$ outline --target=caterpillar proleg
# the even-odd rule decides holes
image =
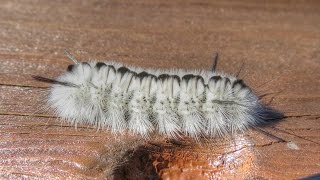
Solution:
[[[217,137],[230,135],[267,122],[279,118],[279,114],[262,104],[259,98],[243,81],[234,76],[224,74],[215,70],[217,60],[216,58],[212,71],[198,70],[184,70],[180,69],[164,70],[147,69],[125,66],[121,64],[112,62],[78,62],[72,55],[67,54],[74,64],[68,66],[66,73],[54,80],[36,76],[37,80],[53,83],[48,99],[48,104],[58,116],[72,124],[87,124],[99,128],[111,130],[114,134],[128,131],[147,138],[151,133],[155,133],[174,138],[185,135],[196,139],[200,137]]]

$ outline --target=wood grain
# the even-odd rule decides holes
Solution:
[[[250,0],[238,1],[158,1],[71,1],[1,0],[0,5],[0,177],[16,179],[28,178],[61,179],[149,179],[272,179],[289,179],[316,176],[320,173],[320,6],[319,1],[291,1],[287,0],[257,1]],[[285,113],[285,118],[272,126],[262,127],[263,131],[270,132],[274,137],[253,129],[237,137],[199,144],[186,140],[179,142],[157,137],[151,140],[145,141],[130,135],[114,136],[107,132],[84,126],[74,127],[64,123],[44,108],[48,85],[33,80],[30,75],[38,75],[54,78],[63,73],[70,62],[62,53],[66,48],[82,61],[95,60],[115,60],[131,65],[156,68],[210,69],[214,52],[218,52],[220,56],[218,70],[235,74],[244,62],[246,64],[240,75],[258,94],[275,93],[264,97],[263,101]]]

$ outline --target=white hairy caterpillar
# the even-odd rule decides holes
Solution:
[[[272,120],[279,118],[278,114],[261,103],[259,98],[241,79],[215,71],[216,60],[212,71],[188,71],[179,69],[173,70],[160,70],[126,67],[121,64],[112,62],[78,62],[72,55],[66,54],[75,63],[69,66],[66,73],[54,80],[37,76],[35,79],[53,84],[49,94],[48,104],[54,111],[56,115],[72,124],[86,124],[105,129],[109,129],[115,133],[121,133],[128,130],[133,133],[138,134],[146,138],[152,133],[156,133],[166,136],[175,138],[181,135],[189,136],[196,139],[200,137],[213,137],[224,136],[244,131],[249,127],[254,127]]]

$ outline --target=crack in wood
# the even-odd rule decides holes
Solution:
[[[270,127],[273,129],[280,132],[291,135],[293,136],[304,140],[307,141],[314,143],[318,145],[320,145],[320,143],[314,141],[301,136],[297,135],[293,133],[291,133],[282,129],[281,129],[274,127]]]
[[[38,86],[26,85],[12,84],[1,84],[0,82],[0,86],[15,87],[27,88],[42,89],[48,89],[51,87],[47,86],[49,87],[42,86]]]
[[[24,113],[8,112],[0,112],[0,115],[6,115],[19,116],[34,117],[50,118],[58,118],[60,117],[44,114],[34,114]]]
[[[70,134],[60,133],[62,134],[56,133],[41,133],[41,135],[57,135],[68,136],[83,137],[100,137],[97,135],[92,135],[84,134],[86,135],[78,134]],[[30,134],[36,134],[32,132],[14,132],[4,131],[0,131],[0,133],[9,134],[28,134],[32,135]],[[39,134],[39,132],[35,133],[38,134]]]
[[[286,115],[283,117],[284,119],[287,118],[295,118],[310,117],[314,117],[316,119],[320,118],[320,115],[305,114],[306,115]]]

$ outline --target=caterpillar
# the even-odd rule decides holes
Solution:
[[[200,137],[223,137],[244,131],[249,128],[264,124],[279,118],[279,113],[263,104],[260,99],[251,88],[246,85],[242,79],[216,71],[217,58],[216,57],[212,71],[200,70],[186,70],[178,69],[164,70],[125,66],[119,63],[111,62],[80,62],[67,52],[67,56],[74,62],[67,67],[67,72],[56,79],[51,79],[39,76],[33,76],[37,80],[47,82],[52,84],[47,102],[56,115],[73,125],[86,124],[98,128],[107,129],[114,133],[120,133],[128,131],[141,136],[147,138],[153,133],[172,138],[186,136],[196,139]]]

